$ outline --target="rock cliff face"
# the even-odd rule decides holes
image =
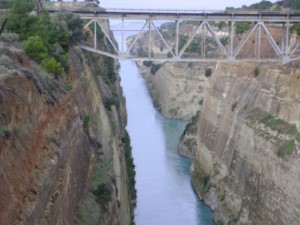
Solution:
[[[186,127],[183,134],[182,134],[178,145],[178,149],[181,155],[182,155],[189,158],[195,158],[195,153],[197,149],[197,135],[198,131],[197,126],[197,122],[199,119],[200,113],[199,111],[198,115],[193,118],[193,119]]]
[[[221,224],[236,224],[271,225],[286,224],[295,225],[300,223],[300,196],[299,192],[300,184],[299,180],[300,174],[299,158],[300,142],[299,134],[300,126],[300,71],[297,67],[262,64],[257,66],[259,74],[255,73],[253,64],[246,64],[221,64],[217,65],[209,86],[206,92],[200,119],[197,123],[197,142],[196,159],[192,168],[193,182],[199,193],[204,199],[215,211],[216,219]]]
[[[80,49],[75,48],[70,50],[69,55],[70,72],[59,79],[55,79],[52,75],[42,71],[34,62],[30,61],[20,48],[11,46],[1,43],[0,48],[0,181],[0,224],[18,224],[29,225],[56,224],[130,224],[131,218],[131,207],[124,153],[124,144],[126,117],[126,111],[118,76],[114,82],[109,83],[101,71],[96,72],[95,64],[105,67],[105,60],[98,56],[83,53]]]
[[[173,63],[169,62],[163,64],[154,75],[151,72],[151,66],[149,69],[140,62],[138,65],[144,77],[146,78],[151,95],[154,103],[159,109],[163,115],[170,118],[190,120],[194,116],[195,116],[200,109],[203,101],[204,91],[208,83],[208,79],[205,75],[205,65],[197,63]]]

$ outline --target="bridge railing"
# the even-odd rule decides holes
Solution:
[[[189,9],[169,9],[153,8],[149,9],[129,8],[106,8],[106,12],[111,13],[116,12],[121,13],[119,12],[126,13],[174,13],[181,14],[179,13],[188,14],[213,14],[217,13],[232,14],[266,14],[264,15],[273,14],[278,14],[276,15],[285,14],[289,14],[293,15],[295,14],[300,15],[300,11],[298,10],[280,10],[282,11],[276,10],[233,10],[229,9],[221,10],[213,10],[197,9],[193,10]]]
[[[193,10],[189,9],[163,9],[159,8],[155,9],[156,8],[147,9],[129,8],[106,8],[106,11],[109,12],[115,12],[134,13],[151,13],[155,12],[160,13],[189,13],[193,14],[214,13],[224,13],[224,10],[211,10],[197,9]]]

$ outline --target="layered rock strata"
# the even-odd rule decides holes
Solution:
[[[84,53],[78,48],[72,48],[69,52],[69,63],[70,71],[59,78],[45,72],[35,63],[29,60],[20,48],[20,44],[16,42],[12,45],[0,43],[0,169],[0,224],[22,224],[26,225],[59,224],[130,224],[132,206],[130,199],[124,151],[124,144],[126,117],[126,111],[117,73],[115,81],[108,82],[102,70],[97,70],[95,63],[101,68],[105,68],[105,62],[103,58],[89,53]],[[101,192],[103,185],[105,197]]]
[[[257,65],[257,69],[250,63],[237,64],[218,64],[212,77],[210,85],[206,92],[200,119],[197,123],[197,142],[196,159],[192,168],[193,183],[202,197],[215,211],[216,221],[226,224],[242,224],[269,225],[288,224],[295,225],[300,223],[299,215],[300,211],[299,179],[300,175],[299,157],[300,143],[300,100],[300,70],[295,66],[285,66],[270,64],[263,64]],[[258,74],[253,71],[259,70]]]

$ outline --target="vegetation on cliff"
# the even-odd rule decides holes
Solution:
[[[210,179],[210,175],[207,174],[204,170],[198,163],[194,163],[194,167],[191,173],[192,181],[194,187],[200,196],[204,196],[206,194],[210,187],[210,182],[209,184]]]
[[[49,72],[53,73],[56,75],[60,75],[63,71],[68,72],[69,68],[68,63],[68,57],[67,53],[71,44],[75,44],[84,39],[86,34],[83,31],[83,22],[79,17],[69,13],[60,13],[52,18],[46,10],[37,15],[32,15],[30,14],[33,8],[33,4],[24,0],[19,1],[12,1],[13,3],[8,16],[8,20],[5,31],[19,34],[21,40],[24,41],[24,49],[27,55],[38,63],[41,63],[42,67]]]
[[[135,179],[135,174],[136,174],[135,170],[135,166],[133,161],[131,144],[130,143],[130,139],[129,135],[126,130],[123,138],[122,139],[122,143],[124,144],[125,156],[126,165],[128,177],[129,179],[129,189],[132,200],[135,201],[136,199]]]
[[[277,144],[279,146],[276,154],[280,157],[284,157],[289,156],[293,154],[295,149],[295,140],[300,137],[300,133],[297,128],[295,124],[291,124],[268,113],[259,108],[254,108],[249,114],[247,118],[249,121],[248,125],[255,128],[261,136],[272,142]]]

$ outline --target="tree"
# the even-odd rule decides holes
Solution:
[[[107,186],[109,185],[103,184],[99,184],[99,185],[95,191],[94,190],[94,195],[95,193],[97,204],[98,202],[101,206],[105,207],[108,203],[110,200],[111,202],[111,191],[109,187]]]
[[[46,58],[48,57],[48,51],[46,47],[45,47],[41,38],[42,37],[36,36],[30,36],[24,44],[24,49],[27,55],[34,60],[38,62],[40,62]]]
[[[239,22],[236,22],[236,26],[235,30],[236,34],[242,34],[246,31],[250,29],[251,25],[251,22],[243,21]]]
[[[75,44],[79,42],[83,39],[85,38],[85,34],[83,31],[83,22],[80,17],[71,13],[59,13],[58,16],[58,20],[63,21],[65,21],[67,27],[70,34],[69,40],[71,44]]]
[[[291,8],[294,9],[300,9],[300,0],[292,0],[291,3]]]
[[[59,45],[60,44],[65,51],[68,51],[70,43],[69,40],[70,40],[71,32],[69,32],[66,21],[61,20],[57,17],[54,17],[52,23],[53,21],[53,25],[54,29],[53,32],[51,32],[50,36],[54,36],[53,37]]]
[[[33,4],[29,3],[25,0],[15,0],[17,1],[12,1],[12,6],[10,10],[8,18],[8,22],[6,28],[8,31],[20,34],[21,39],[27,39],[27,37],[24,38],[23,34],[25,33],[28,28],[28,25],[32,22],[30,21],[29,20],[29,14],[32,10],[33,8]]]
[[[26,34],[24,34],[25,38],[27,36],[40,36],[43,42],[43,43],[50,53],[53,44],[57,42],[57,38],[52,34],[56,31],[52,23],[48,12],[44,11],[40,11],[42,12],[37,16],[29,16],[28,21],[30,21]]]
[[[258,67],[255,67],[253,71],[253,74],[256,78],[260,73],[260,71]]]
[[[254,9],[263,10],[270,9],[273,5],[273,3],[269,1],[263,0],[261,2],[253,4],[248,7],[250,9]]]
[[[300,36],[300,23],[297,23],[292,26],[292,30],[296,32],[298,36],[299,34]]]
[[[50,73],[52,73],[56,75],[57,76],[62,74],[63,70],[60,63],[56,61],[56,59],[52,57],[53,58],[48,59],[44,59],[41,65]]]
[[[8,20],[8,18],[5,18],[2,23],[2,24],[0,28],[0,37],[2,33]]]

